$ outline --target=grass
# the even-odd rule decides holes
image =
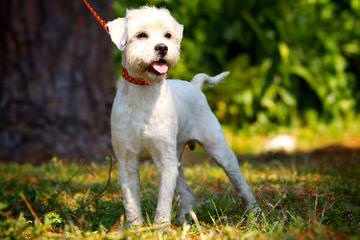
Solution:
[[[238,198],[223,171],[217,166],[200,150],[185,154],[185,175],[197,198],[195,210],[198,221],[192,224],[174,225],[165,231],[158,229],[150,223],[154,215],[157,195],[157,176],[155,166],[147,161],[141,165],[142,199],[142,209],[147,222],[142,228],[125,229],[124,212],[118,185],[116,166],[113,167],[110,185],[105,189],[108,177],[109,161],[101,164],[78,164],[67,162],[54,158],[51,162],[36,166],[28,164],[0,163],[0,239],[80,239],[202,239],[326,239],[330,238],[341,239],[360,239],[360,147],[336,147],[320,148],[315,151],[306,152],[302,151],[292,155],[272,154],[256,154],[240,156],[241,170],[251,186],[263,210],[263,215],[258,218],[244,213],[244,205]],[[173,212],[175,217],[177,205],[175,200]]]

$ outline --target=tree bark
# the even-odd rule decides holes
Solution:
[[[50,159],[54,156],[79,159],[98,160],[110,153],[110,132],[109,128],[110,108],[115,88],[111,40],[106,33],[93,18],[80,0],[7,0],[0,2],[0,155],[0,161],[38,162]],[[92,1],[91,4],[106,21],[112,19],[112,0]]]

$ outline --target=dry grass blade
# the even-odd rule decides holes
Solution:
[[[107,159],[109,159],[110,164],[108,172],[108,177],[107,182],[104,188],[96,194],[94,198],[96,199],[97,198],[101,197],[104,193],[109,187],[111,182],[111,175],[113,167],[113,157],[111,156]]]
[[[200,235],[200,239],[202,240],[204,239],[204,235],[203,233],[199,222],[197,216],[193,210],[192,209],[189,213],[191,217],[195,223]]]
[[[32,206],[26,197],[23,192],[20,192],[20,196],[25,203],[28,209],[34,218],[35,224],[40,223],[41,220],[40,219],[34,210]]]

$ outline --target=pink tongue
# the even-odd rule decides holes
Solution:
[[[153,63],[152,66],[159,74],[165,74],[168,70],[168,66],[166,64],[162,63]]]

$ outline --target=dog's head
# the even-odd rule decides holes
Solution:
[[[117,19],[107,23],[112,40],[121,51],[123,51],[122,55],[123,59],[123,65],[133,77],[141,78],[149,82],[158,82],[166,77],[168,69],[176,64],[179,59],[180,53],[180,44],[184,27],[175,20],[167,9],[146,6],[139,9],[127,10],[126,17]]]

